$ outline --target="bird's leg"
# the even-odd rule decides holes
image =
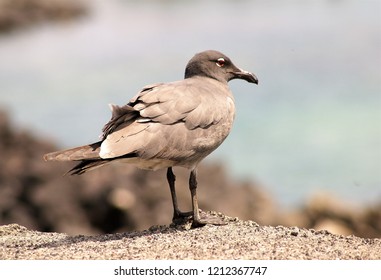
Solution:
[[[191,194],[192,202],[193,216],[193,220],[192,227],[199,227],[203,226],[207,224],[220,225],[226,225],[227,223],[221,219],[217,217],[206,216],[201,218],[200,215],[198,206],[197,191],[197,181],[196,177],[197,173],[196,169],[195,169],[191,171],[189,181],[189,186]]]
[[[170,166],[167,170],[167,179],[170,189],[172,200],[173,207],[174,211],[173,217],[173,221],[177,220],[177,219],[191,216],[194,213],[192,212],[182,212],[180,211],[178,206],[176,193],[175,188],[175,183],[176,177],[173,172],[171,167]]]
[[[201,222],[198,205],[197,192],[197,181],[196,177],[197,173],[196,169],[193,169],[190,174],[189,183],[189,187],[191,195],[192,202],[193,216],[193,222],[192,226],[195,227],[199,227],[205,225],[206,223]]]

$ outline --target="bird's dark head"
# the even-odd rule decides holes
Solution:
[[[258,80],[255,75],[247,71],[241,69],[235,66],[229,58],[225,55],[217,51],[212,50],[208,50],[197,54],[189,61],[186,67],[185,72],[185,78],[190,78],[196,76],[200,76],[209,77],[218,80],[222,82],[227,82],[233,79],[242,79],[252,83],[258,84]]]

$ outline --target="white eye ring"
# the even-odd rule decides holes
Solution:
[[[218,60],[217,58],[216,65],[219,67],[223,67],[225,64],[225,59],[223,58],[219,58]]]

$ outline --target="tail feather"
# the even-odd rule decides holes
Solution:
[[[75,175],[80,175],[86,172],[102,166],[110,162],[112,160],[108,160],[97,159],[93,160],[84,160],[82,161],[67,172],[66,174]]]
[[[117,161],[122,159],[135,158],[136,154],[135,153],[131,153],[120,157],[108,159],[102,159],[98,157],[97,159],[90,159],[82,160],[75,166],[66,173],[66,174],[75,175],[80,175],[86,172],[102,166],[107,164],[113,161]]]
[[[100,158],[99,154],[102,141],[95,143],[74,148],[50,153],[44,155],[44,161],[81,161],[71,169],[65,174],[75,175],[79,175],[96,168],[100,167],[113,161],[125,158],[133,158],[137,156],[135,153],[132,153],[115,158],[105,159]]]
[[[95,143],[65,150],[49,153],[44,155],[44,160],[47,161],[67,161],[90,160],[95,160],[100,159],[99,153],[101,144],[101,142],[97,142]]]

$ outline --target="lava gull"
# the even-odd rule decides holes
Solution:
[[[220,219],[200,215],[196,191],[197,187],[197,165],[223,142],[231,130],[235,114],[234,98],[227,83],[233,79],[242,79],[248,82],[258,84],[258,78],[253,74],[236,67],[228,57],[220,52],[212,50],[208,50],[197,54],[187,63],[184,80],[167,83],[159,83],[146,86],[124,106],[110,105],[112,113],[111,119],[103,128],[103,133],[99,142],[70,149],[46,154],[43,158],[48,161],[79,161],[79,163],[68,172],[72,174],[82,174],[93,169],[115,161],[129,163],[143,169],[155,170],[167,167],[167,179],[170,189],[174,211],[173,218],[174,223],[180,219],[193,217],[192,226],[196,227],[208,224],[224,224]],[[175,188],[175,176],[172,169],[176,165],[190,170],[189,186],[192,203],[192,212],[181,212],[178,206]]]

